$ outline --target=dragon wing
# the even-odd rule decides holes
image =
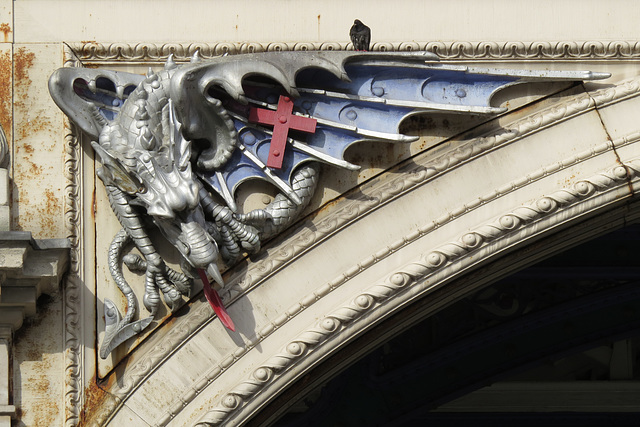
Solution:
[[[55,103],[69,117],[88,135],[97,142],[101,129],[107,124],[115,119],[128,97],[145,78],[145,76],[123,72],[78,68],[60,68],[53,73],[49,80],[49,90]]]
[[[305,161],[318,161],[353,170],[360,168],[344,160],[344,152],[354,143],[364,140],[379,140],[393,142],[411,142],[418,138],[399,134],[400,123],[409,116],[422,113],[439,112],[491,115],[499,114],[506,109],[491,107],[491,98],[500,90],[516,84],[537,81],[580,81],[607,78],[610,74],[585,71],[536,71],[477,68],[439,63],[437,57],[430,53],[318,51],[314,52],[275,52],[226,56],[203,62],[195,54],[191,64],[177,66],[170,57],[164,70],[170,70],[170,97],[175,109],[177,126],[186,139],[193,142],[197,162],[195,169],[201,181],[224,198],[227,204],[235,211],[235,191],[241,183],[254,177],[269,181],[294,202],[299,203],[291,182],[294,170]],[[142,75],[104,70],[64,68],[54,72],[49,82],[50,90],[57,105],[96,141],[103,127],[119,114],[129,95],[146,78]],[[280,96],[293,97],[293,115],[314,119],[317,123],[314,134],[291,131],[287,137],[281,167],[273,168],[268,166],[273,130],[271,126],[255,123],[250,120],[251,113],[257,109],[277,111]]]
[[[224,198],[230,207],[235,208],[235,192],[240,183],[251,178],[262,178],[272,183],[293,201],[298,202],[290,184],[294,170],[305,161],[318,161],[353,170],[360,168],[344,160],[343,155],[347,148],[358,141],[375,139],[392,142],[411,142],[418,138],[399,134],[399,125],[407,117],[418,113],[443,112],[482,115],[495,115],[507,109],[491,107],[491,99],[499,90],[516,84],[535,81],[577,81],[607,78],[609,74],[584,71],[535,71],[487,69],[441,64],[432,53],[400,53],[321,51],[317,52],[277,52],[229,56],[185,66],[177,70],[171,81],[171,96],[179,119],[184,125],[185,137],[192,139],[208,139],[210,144],[228,147],[235,143],[235,150],[229,149],[226,161],[212,168],[200,163],[196,171],[202,181]],[[317,120],[315,133],[290,132],[280,168],[267,167],[273,131],[270,127],[251,122],[250,117],[253,109],[277,110],[280,97],[285,95],[293,97],[293,114]],[[211,125],[214,116],[228,130],[221,133],[219,123],[215,127]]]

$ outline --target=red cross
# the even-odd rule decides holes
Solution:
[[[271,168],[281,169],[289,130],[292,129],[310,133],[315,133],[317,121],[314,119],[303,117],[292,114],[294,102],[287,96],[280,96],[278,106],[276,111],[256,108],[251,108],[249,116],[249,121],[255,123],[273,125],[273,130],[268,159],[267,166]]]

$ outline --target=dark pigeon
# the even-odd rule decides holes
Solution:
[[[370,28],[363,24],[360,20],[356,19],[353,25],[350,30],[350,37],[356,51],[368,51],[370,46],[371,34]]]

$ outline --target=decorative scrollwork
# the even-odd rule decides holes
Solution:
[[[371,48],[375,51],[431,51],[446,61],[469,60],[591,60],[636,59],[640,58],[640,42],[620,41],[596,41],[521,42],[515,41],[493,42],[377,42]],[[209,58],[223,54],[250,53],[267,51],[314,50],[353,50],[352,43],[324,42],[287,43],[281,42],[263,43],[193,43],[189,44],[173,43],[160,44],[150,43],[127,44],[123,43],[105,44],[92,42],[72,44],[72,47],[82,61],[96,62],[111,61],[153,61],[164,62],[170,54],[174,55],[177,61],[187,61],[198,48],[203,58]]]

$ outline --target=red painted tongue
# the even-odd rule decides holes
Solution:
[[[232,331],[235,331],[235,326],[231,318],[228,314],[224,306],[218,293],[211,286],[204,270],[201,269],[197,269],[199,275],[203,283],[203,288],[205,296],[214,311],[225,327]]]

